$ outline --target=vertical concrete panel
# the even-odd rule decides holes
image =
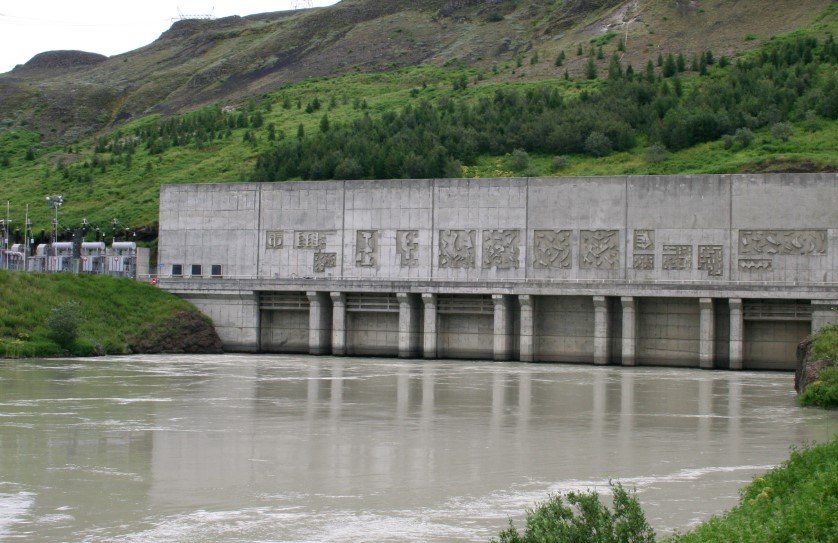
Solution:
[[[331,334],[332,314],[330,301],[328,293],[323,292],[307,292],[307,297],[309,301],[309,352],[313,355],[318,355],[329,354],[331,351]]]
[[[519,360],[522,362],[532,362],[534,359],[534,335],[533,316],[534,308],[533,297],[529,295],[519,295],[518,298],[520,306],[519,351]]]
[[[641,298],[638,307],[638,346],[637,355],[638,363],[642,365],[655,365],[699,367],[699,360],[700,315],[697,300],[684,298]]]
[[[423,333],[422,354],[425,359],[432,359],[437,357],[438,345],[438,320],[436,300],[436,294],[421,294],[423,305]]]
[[[576,363],[593,363],[594,347],[594,305],[591,297],[581,296],[539,296],[535,298],[534,319],[534,341],[535,347],[534,358],[538,361],[552,361]]]
[[[439,314],[439,332],[438,357],[445,358],[492,359],[494,355],[494,319],[492,315],[454,314]]]
[[[399,312],[360,312],[352,311],[347,314],[347,354],[355,356],[389,356],[396,357],[399,353],[399,341],[400,333]]]
[[[743,306],[742,299],[736,298],[730,298],[728,302],[730,312],[729,323],[729,368],[733,370],[739,370],[743,368],[744,352],[744,333]]]
[[[512,318],[510,304],[510,298],[505,295],[493,295],[494,311],[493,330],[494,328],[493,354],[494,360],[503,361],[511,359],[512,355],[512,347],[511,343],[512,333]]]
[[[609,328],[610,320],[608,300],[603,296],[593,296],[594,314],[594,328],[593,332],[594,344],[594,363],[598,365],[605,365],[609,363],[610,359],[610,348],[609,350],[610,339]]]
[[[800,321],[762,321],[744,320],[744,352],[743,369],[776,370],[794,370],[796,366],[796,351],[798,344],[810,333],[810,322]]]
[[[634,297],[621,297],[622,321],[622,331],[621,358],[623,366],[635,366],[637,325],[636,314],[636,302]]]
[[[347,340],[346,325],[346,294],[339,292],[332,292],[330,295],[332,303],[332,354],[336,356],[342,356],[346,354],[346,344]]]
[[[699,300],[700,314],[699,362],[702,369],[712,369],[714,365],[714,341],[715,335],[713,298],[702,298]]]
[[[262,310],[261,328],[262,330],[261,351],[272,353],[307,353],[309,349],[309,315],[307,311],[301,310],[294,311],[290,310]]]

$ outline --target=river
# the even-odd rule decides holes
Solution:
[[[635,488],[649,519],[659,533],[685,529],[736,504],[739,487],[787,457],[791,445],[828,440],[838,429],[838,413],[796,407],[791,373],[713,372],[700,370],[449,361],[412,361],[294,356],[221,355],[217,356],[139,356],[82,360],[0,361],[0,541],[171,542],[383,542],[486,541],[506,525],[508,516],[520,521],[524,508],[552,493],[591,488],[606,492],[611,477]]]

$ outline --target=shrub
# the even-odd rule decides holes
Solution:
[[[525,151],[521,149],[515,149],[510,156],[509,161],[509,167],[515,171],[520,172],[526,169],[530,166],[530,159],[529,154]]]
[[[733,136],[734,141],[740,146],[744,148],[748,147],[752,142],[754,138],[754,134],[750,129],[743,127],[736,130]]]
[[[792,129],[790,124],[786,122],[779,122],[772,125],[771,130],[773,137],[784,142],[788,141],[792,133]]]
[[[654,143],[646,149],[645,156],[645,160],[650,163],[658,163],[663,161],[667,158],[668,154],[667,148],[660,143]]]
[[[606,135],[597,131],[595,131],[590,133],[584,144],[585,151],[594,156],[599,157],[608,155],[612,150],[612,142]]]
[[[565,156],[554,156],[551,162],[551,167],[553,171],[559,171],[563,169],[568,166],[568,158]]]
[[[49,337],[59,345],[64,348],[69,348],[74,342],[78,336],[78,330],[81,319],[81,313],[79,304],[73,301],[69,301],[57,307],[53,308],[46,322]]]
[[[627,491],[619,483],[611,485],[613,496],[613,512],[601,503],[597,492],[570,492],[567,496],[567,507],[560,496],[552,496],[526,513],[526,529],[520,534],[511,521],[509,527],[501,532],[498,540],[492,539],[493,543],[556,543],[571,542],[602,543],[652,543],[656,540],[654,532],[646,520],[635,494]]]
[[[825,368],[821,370],[817,380],[810,384],[799,398],[800,404],[806,406],[816,406],[826,408],[838,407],[838,367],[834,366]]]

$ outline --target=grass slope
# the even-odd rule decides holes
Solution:
[[[43,196],[56,193],[65,195],[65,205],[60,212],[61,225],[79,225],[84,217],[106,230],[114,217],[131,227],[152,226],[157,222],[159,186],[171,183],[232,182],[248,180],[258,155],[273,146],[268,139],[268,126],[273,124],[278,138],[296,138],[300,125],[307,134],[317,133],[324,114],[333,123],[344,123],[368,114],[374,117],[423,101],[435,102],[448,97],[474,101],[484,96],[492,96],[497,89],[527,89],[542,86],[557,87],[566,99],[597,91],[603,80],[565,80],[555,77],[565,69],[553,66],[552,58],[545,51],[539,63],[507,61],[488,67],[467,67],[456,61],[442,67],[427,65],[374,74],[354,73],[332,78],[307,80],[242,103],[238,111],[261,113],[265,121],[259,129],[244,127],[231,129],[229,133],[202,146],[189,145],[169,148],[158,155],[139,145],[129,165],[121,161],[112,162],[110,153],[94,154],[95,139],[87,139],[72,145],[43,144],[38,134],[19,127],[0,129],[0,201],[11,201],[13,228],[21,225],[26,204],[36,231],[50,228],[50,215]],[[721,141],[706,143],[666,155],[653,163],[646,158],[647,142],[641,140],[632,150],[603,157],[569,156],[559,165],[552,156],[534,156],[527,174],[572,176],[589,175],[706,173],[770,171],[838,171],[838,123],[821,119],[793,121],[789,141],[778,140],[768,130],[756,131],[754,142],[746,148],[725,148]],[[463,169],[464,177],[522,176],[523,172],[513,172],[506,156],[479,156],[474,164]],[[831,5],[805,29],[797,32],[821,37],[838,33],[838,6]],[[619,44],[615,38],[604,42],[605,60],[600,60],[600,74]],[[155,122],[159,117],[149,116],[118,129],[120,134],[130,134],[133,128]],[[453,83],[465,76],[470,84],[465,90],[453,90]],[[323,108],[307,114],[306,107],[317,97]],[[699,76],[689,75],[682,78],[686,92]],[[61,174],[62,167],[77,174],[66,178]],[[713,66],[710,77],[724,69]],[[523,71],[538,73],[538,78],[531,73],[520,79]],[[576,56],[576,51],[568,51],[568,59]]]
[[[838,534],[838,437],[829,443],[793,451],[790,458],[779,467],[756,479],[742,490],[740,504],[722,516],[712,518],[690,533],[670,538],[669,543],[690,543],[735,542],[744,543],[835,542]]]
[[[197,309],[175,296],[150,285],[130,280],[109,277],[61,274],[11,273],[0,270],[0,356],[11,357],[51,356],[63,354],[64,350],[51,339],[46,323],[52,310],[72,301],[79,303],[81,315],[78,339],[70,349],[70,353],[79,355],[127,353],[133,341],[155,331],[163,323],[185,313],[197,313]]]

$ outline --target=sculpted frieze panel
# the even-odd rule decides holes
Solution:
[[[655,230],[647,229],[638,229],[634,231],[634,241],[633,245],[634,251],[653,251],[655,247]]]
[[[359,267],[377,267],[379,259],[379,233],[375,230],[358,230],[356,233],[356,243],[355,264]]]
[[[520,230],[484,230],[482,234],[482,268],[515,269],[519,268],[519,261],[520,249],[519,244],[520,234]]]
[[[298,249],[311,249],[318,250],[326,246],[326,236],[325,232],[315,231],[296,231],[294,234],[294,246]]]
[[[662,270],[688,270],[692,269],[692,245],[663,245],[662,266]]]
[[[279,249],[283,247],[284,240],[284,236],[282,231],[266,231],[266,249]]]
[[[724,263],[723,252],[723,247],[720,245],[699,245],[698,262],[698,270],[706,270],[709,276],[722,276]]]
[[[572,232],[569,230],[535,230],[533,238],[533,267],[537,269],[546,269],[551,268],[566,269],[571,267],[571,236]]]
[[[633,268],[639,270],[654,270],[654,261],[655,259],[654,254],[633,254]]]
[[[418,238],[419,234],[418,230],[398,230],[396,234],[396,245],[397,251],[400,261],[400,267],[413,267],[418,266],[419,262],[418,257],[418,247],[419,249]]]
[[[316,252],[314,255],[314,262],[313,269],[315,273],[322,273],[329,269],[336,267],[336,253],[330,253]]]
[[[744,256],[789,255],[827,255],[827,230],[739,230],[739,254]]]
[[[476,230],[439,230],[439,268],[475,268],[476,262]]]
[[[769,271],[773,268],[771,259],[763,258],[757,258],[753,259],[739,259],[738,264],[740,270],[748,272],[753,271]]]
[[[619,245],[619,230],[580,230],[580,244],[579,267],[583,269],[602,269],[607,270],[619,268],[619,258],[620,254]]]

